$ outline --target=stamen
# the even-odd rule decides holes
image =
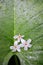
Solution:
[[[27,42],[25,42],[25,45],[27,45]]]
[[[17,48],[17,46],[13,46],[16,48]]]

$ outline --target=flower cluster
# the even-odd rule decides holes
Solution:
[[[23,48],[25,49],[23,50],[28,50],[29,47],[30,49],[32,45],[29,43],[31,43],[31,39],[28,39],[27,41],[23,39],[24,35],[21,36],[20,33],[19,35],[15,35],[13,38],[17,40],[15,41],[13,46],[10,46],[10,50],[11,48],[12,52],[16,52],[16,51],[20,52],[22,47]]]

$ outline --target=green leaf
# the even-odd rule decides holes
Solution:
[[[3,65],[4,59],[6,55],[10,52],[10,48],[9,50],[10,45],[14,44],[13,43],[14,30],[14,19],[13,14],[14,16],[13,12],[14,14],[13,9],[13,0],[1,0],[0,3],[1,3],[0,6],[0,65]],[[6,61],[7,61],[7,60],[6,59]]]
[[[42,59],[43,55],[43,0],[15,0],[14,3],[15,1],[14,6],[15,4],[14,8],[15,6],[14,15],[14,19],[15,17],[14,22],[14,29],[15,35],[21,33],[19,34],[25,35],[25,38],[26,40],[30,38],[32,39],[32,44],[31,42],[32,46],[29,50],[28,48],[28,51],[24,51],[24,49],[19,53],[16,55],[19,57],[21,64],[22,65],[43,65],[43,57]]]
[[[22,65],[43,65],[43,0],[14,0],[14,2],[13,4],[13,0],[6,0],[8,1],[4,0],[6,1],[4,2],[0,5],[0,16],[1,14],[0,19],[0,65],[8,65],[8,63],[12,56],[14,55],[18,56],[19,60],[20,60],[20,64]],[[25,52],[23,48],[20,53],[18,52],[16,52],[12,53],[9,47],[12,45],[13,45],[13,35],[19,34],[20,33],[21,35],[25,35],[25,38],[23,39],[27,39],[26,40],[30,38],[32,39],[32,44],[31,42],[32,46],[32,47],[26,51]],[[16,60],[16,63],[18,62],[16,58],[14,61]],[[14,8],[14,13],[13,11]],[[19,65],[19,64],[15,64],[18,65]],[[14,6],[12,5],[14,4]]]

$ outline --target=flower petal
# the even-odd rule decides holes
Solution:
[[[18,41],[16,41],[15,40],[14,45],[18,45]]]
[[[27,42],[28,43],[30,44],[31,43],[31,39],[28,39]]]
[[[18,38],[18,42],[20,42],[21,39]]]
[[[17,50],[19,53],[21,51],[19,47]]]
[[[28,50],[28,47],[24,47],[24,50]]]
[[[17,39],[18,37],[18,35],[16,35],[12,38]]]
[[[10,49],[13,49],[13,46],[10,46]]]
[[[16,52],[16,49],[13,49],[12,52]]]
[[[26,41],[23,39],[21,39],[21,43],[24,44]]]
[[[24,47],[24,44],[21,44],[18,46],[23,47]]]
[[[27,46],[30,48],[33,46],[30,44]]]

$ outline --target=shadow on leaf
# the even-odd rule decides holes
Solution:
[[[19,56],[13,55],[10,59],[8,63],[8,65],[21,65],[20,62],[19,58],[17,57]]]

